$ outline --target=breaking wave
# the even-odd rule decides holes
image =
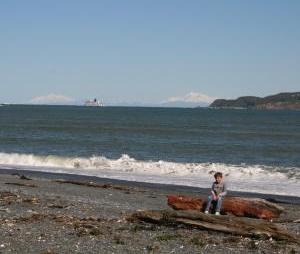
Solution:
[[[0,164],[3,166],[9,166],[15,168],[58,173],[65,173],[103,177],[126,180],[191,186],[200,187],[210,187],[212,180],[212,175],[217,171],[223,172],[229,185],[229,190],[277,194],[295,196],[300,196],[300,168],[294,167],[275,167],[263,165],[249,165],[243,164],[237,165],[218,163],[182,163],[162,161],[139,161],[125,154],[118,159],[111,159],[101,156],[93,156],[88,158],[82,157],[42,156],[31,154],[5,153],[0,153]]]

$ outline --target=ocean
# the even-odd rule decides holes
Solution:
[[[203,187],[210,187],[213,180],[213,172],[223,171],[230,190],[300,196],[300,111],[274,111],[200,108],[189,109],[173,108],[111,107],[51,106],[7,105],[0,107],[0,168],[11,169],[19,169],[94,176],[137,181]]]

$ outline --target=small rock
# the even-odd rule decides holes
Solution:
[[[0,208],[0,211],[3,212],[10,213],[10,209],[8,208]]]
[[[21,174],[20,179],[25,180],[32,180],[32,179],[25,176],[26,175],[22,175]]]

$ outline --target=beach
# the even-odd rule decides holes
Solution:
[[[241,197],[264,198],[285,208],[279,219],[273,220],[292,234],[298,235],[300,214],[299,112],[287,111],[229,110],[120,107],[104,107],[100,110],[94,107],[9,105],[1,107],[0,136],[0,253],[296,253],[300,251],[296,243],[270,238],[246,237],[183,225],[158,224],[133,220],[131,215],[138,211],[151,210],[171,210],[167,203],[167,195],[178,194],[206,199],[215,172],[222,171],[229,190],[229,195]]]
[[[300,253],[300,246],[296,244],[282,241],[255,239],[182,226],[175,226],[171,227],[146,223],[139,223],[126,220],[132,213],[139,210],[155,210],[168,209],[166,196],[170,194],[178,194],[205,197],[209,190],[200,188],[124,181],[93,177],[18,170],[2,169],[0,177],[1,208],[0,213],[1,223],[0,232],[1,236],[0,249],[1,253],[218,253]],[[230,192],[230,195],[248,197],[256,197],[265,198],[277,203],[285,208],[285,212],[275,222],[280,223],[290,231],[299,234],[300,230],[300,224],[292,221],[300,220],[300,198],[272,195]],[[73,184],[77,182],[87,184],[85,185]]]
[[[300,43],[300,1],[240,1],[80,1],[1,1],[0,6],[0,24],[1,29],[0,52],[0,254],[97,254],[182,254],[255,254],[300,254]]]

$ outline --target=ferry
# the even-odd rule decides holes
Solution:
[[[103,107],[104,105],[104,103],[100,101],[95,98],[94,100],[89,100],[85,101],[84,106],[90,106]]]

